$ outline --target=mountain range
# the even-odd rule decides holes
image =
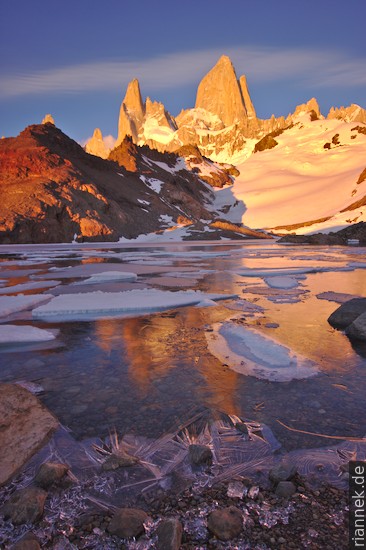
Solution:
[[[357,105],[331,109],[327,117],[323,116],[315,98],[299,106],[288,116],[263,120],[257,117],[245,75],[238,78],[229,57],[223,56],[198,85],[195,108],[184,110],[175,118],[167,112],[163,104],[150,99],[142,100],[139,82],[135,79],[129,84],[120,109],[117,140],[113,147],[106,143],[98,127],[84,149],[55,126],[51,116],[47,115],[42,124],[28,127],[17,138],[5,138],[0,141],[0,186],[3,200],[0,205],[0,242],[55,242],[75,240],[108,240],[129,239],[152,233],[170,239],[175,232],[187,239],[264,237],[263,229],[280,233],[331,231],[366,219],[366,110]]]

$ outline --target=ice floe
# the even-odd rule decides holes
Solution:
[[[0,345],[11,343],[20,343],[41,342],[53,340],[57,337],[50,331],[27,325],[22,326],[20,325],[12,325],[0,325]]]
[[[110,271],[105,272],[97,273],[85,280],[74,283],[78,285],[89,284],[97,284],[111,282],[129,282],[137,280],[137,275],[132,272]]]
[[[271,288],[282,289],[290,289],[295,288],[297,287],[299,283],[298,282],[295,278],[286,276],[272,276],[274,277],[265,278],[264,280],[267,285]]]
[[[53,298],[53,296],[44,294],[42,295],[33,295],[1,296],[0,299],[0,317],[5,317],[11,315],[20,311],[27,310],[37,306]]]
[[[217,323],[212,326],[213,332],[205,332],[210,352],[222,362],[228,365],[235,371],[244,375],[250,375],[257,378],[280,382],[306,378],[317,374],[318,370],[315,363],[295,353],[285,346],[251,327],[245,327],[231,321],[222,323]]]
[[[49,288],[57,286],[62,282],[55,280],[49,280],[45,281],[37,281],[24,283],[3,288],[0,289],[0,294],[13,294],[38,289]]]
[[[174,308],[195,305],[205,300],[222,300],[236,297],[235,295],[213,294],[196,291],[180,291],[176,292],[153,289],[140,289],[120,292],[106,292],[98,291],[80,294],[62,295],[55,297],[48,303],[33,310],[32,314],[34,319],[52,320],[56,318],[59,320],[100,318],[121,315],[142,314],[153,311],[161,311]]]
[[[239,275],[245,277],[260,277],[258,278],[267,277],[290,276],[301,274],[315,273],[331,271],[351,271],[355,268],[347,266],[337,267],[326,266],[328,267],[315,266],[313,267],[287,268],[251,268],[241,269],[236,272]]]

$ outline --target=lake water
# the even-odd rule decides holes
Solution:
[[[295,429],[332,435],[361,437],[366,434],[365,394],[366,380],[366,347],[360,344],[355,349],[344,334],[331,328],[326,319],[338,306],[344,295],[366,296],[366,249],[346,247],[301,247],[254,241],[242,243],[221,242],[217,243],[177,243],[164,245],[132,246],[117,244],[6,246],[0,247],[0,296],[43,294],[58,296],[78,295],[98,291],[118,293],[136,289],[157,289],[179,293],[189,290],[238,296],[229,299],[154,312],[144,310],[145,303],[136,299],[137,312],[90,313],[87,306],[83,313],[32,318],[31,310],[22,310],[0,318],[1,324],[30,325],[55,332],[57,338],[47,343],[5,343],[0,346],[0,379],[7,382],[28,381],[43,387],[40,399],[79,440],[105,436],[115,428],[120,435],[127,433],[156,437],[203,406],[267,424],[285,450],[328,445],[330,440],[288,430],[279,421]],[[271,353],[275,365],[279,345],[291,359],[294,376],[281,382],[271,378]],[[222,341],[216,339],[223,325],[238,331],[239,340],[227,344],[237,355],[243,349],[243,360],[235,367],[231,354],[217,349]],[[92,284],[82,284],[89,276],[107,271],[133,272],[138,277],[133,281],[103,281]],[[266,355],[266,366],[260,365],[260,378],[246,369],[262,355]],[[259,338],[255,348],[247,349],[240,338],[249,331]],[[296,378],[301,360],[312,365],[312,376]],[[30,283],[44,282],[43,288]]]

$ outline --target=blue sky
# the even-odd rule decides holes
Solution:
[[[198,82],[222,54],[230,55],[238,75],[246,74],[252,99],[259,117],[286,115],[298,105],[315,96],[324,115],[330,107],[357,103],[366,109],[366,0],[301,0],[263,0],[259,2],[243,0],[187,0],[180,2],[161,0],[106,0],[99,2],[92,0],[13,0],[0,2],[0,135],[17,135],[26,125],[39,122],[47,112],[53,114],[57,126],[78,141],[84,141],[97,126],[106,134],[116,135],[119,108],[129,80],[138,77],[143,96],[162,101],[171,114],[176,115],[183,108],[193,107]]]

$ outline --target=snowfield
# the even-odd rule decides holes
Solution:
[[[352,222],[366,221],[366,206],[342,213],[341,211],[366,195],[366,181],[357,184],[360,175],[366,167],[366,136],[355,129],[360,123],[347,123],[337,120],[318,120],[310,122],[307,115],[302,117],[294,126],[275,138],[279,145],[271,149],[253,154],[237,167],[240,173],[231,189],[232,195],[246,206],[242,216],[240,210],[230,210],[228,216],[232,222],[241,222],[252,228],[272,228],[318,220],[327,217],[332,219],[298,229],[297,233],[338,230]],[[327,142],[331,148],[323,148]]]

